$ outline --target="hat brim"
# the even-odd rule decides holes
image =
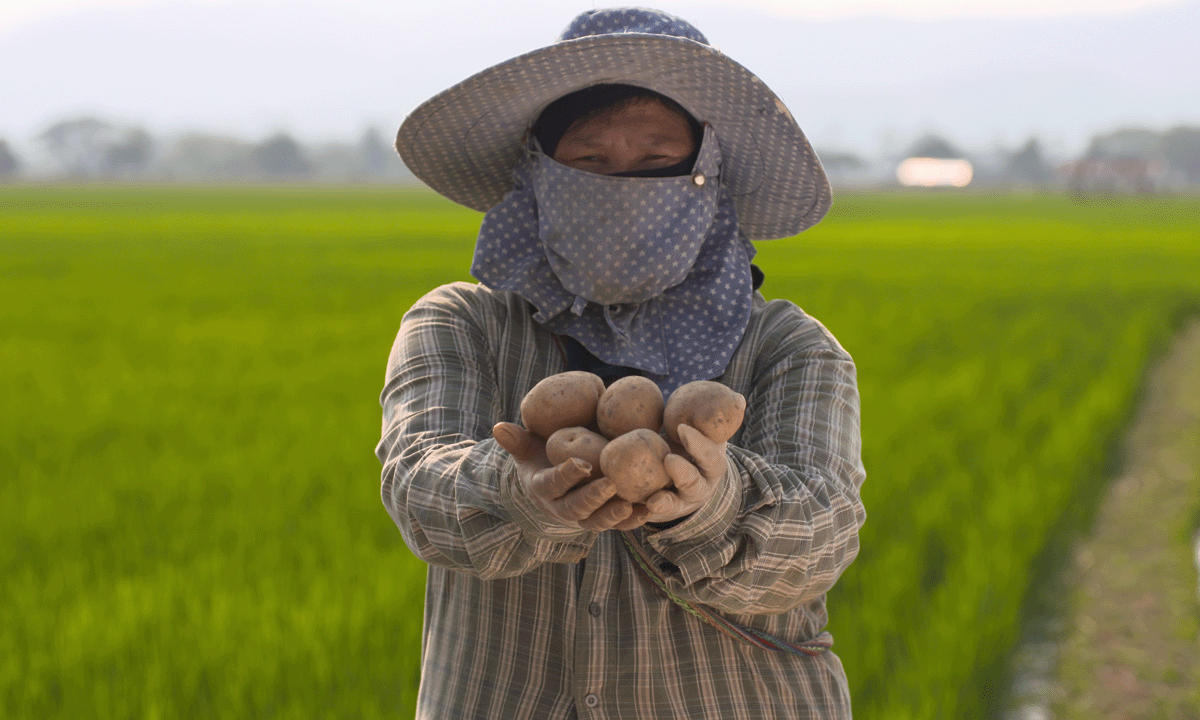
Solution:
[[[588,36],[559,42],[495,65],[436,95],[414,110],[401,125],[395,142],[399,154],[414,175],[451,200],[483,212],[496,205],[513,186],[512,170],[521,159],[529,126],[549,103],[568,93],[599,83],[619,83],[645,87],[674,99],[701,122],[713,125],[720,143],[723,162],[721,181],[735,197],[740,227],[749,240],[791,237],[821,220],[831,204],[831,190],[819,160],[786,106],[758,77],[711,46],[683,38],[645,33],[623,33]]]

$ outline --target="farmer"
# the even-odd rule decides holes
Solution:
[[[405,314],[389,360],[383,394],[382,499],[412,552],[428,563],[418,718],[708,718],[730,720],[851,717],[847,681],[826,631],[825,594],[856,554],[862,521],[859,403],[852,360],[825,328],[788,301],[763,299],[751,241],[792,236],[817,222],[829,208],[830,192],[821,166],[787,108],[759,79],[717,50],[689,23],[658,11],[628,8],[587,11],[573,20],[556,43],[485,70],[420,105],[401,126],[396,147],[415,175],[452,200],[484,212],[471,271],[481,284],[454,283],[431,291]],[[668,457],[674,487],[634,506],[616,496],[606,477],[579,484],[588,473],[572,461],[551,468],[542,442],[517,424],[521,400],[538,380],[569,370],[589,370],[607,380],[633,374],[649,377],[667,394],[687,381],[716,379],[747,398],[745,424],[727,444],[688,432],[683,443],[692,460]]]

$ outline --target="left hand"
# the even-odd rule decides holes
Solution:
[[[679,436],[686,451],[691,455],[692,462],[678,454],[669,454],[664,461],[665,469],[672,479],[675,486],[657,492],[648,498],[645,504],[650,513],[646,521],[652,523],[663,523],[679,519],[696,511],[708,501],[724,479],[728,466],[725,443],[714,443],[700,431],[688,425],[679,425]]]
[[[572,457],[558,466],[552,466],[545,455],[545,440],[513,423],[502,422],[493,427],[493,435],[499,445],[512,455],[516,464],[518,479],[535,505],[555,522],[595,532],[601,532],[609,529],[632,530],[644,523],[648,514],[647,510],[615,495],[615,488],[608,478],[587,479],[592,469],[587,463]]]

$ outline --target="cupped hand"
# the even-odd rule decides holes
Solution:
[[[714,443],[700,431],[686,424],[680,424],[679,435],[685,450],[691,457],[691,461],[681,455],[672,453],[665,458],[664,465],[673,482],[673,486],[656,492],[646,500],[646,506],[649,511],[647,522],[662,523],[677,520],[695,512],[709,500],[724,479],[728,466],[725,443]]]
[[[629,530],[640,526],[646,522],[649,511],[643,506],[636,506],[616,495],[613,483],[605,477],[587,480],[593,468],[582,460],[571,458],[557,466],[552,466],[546,457],[544,439],[512,423],[502,422],[493,427],[493,436],[501,446],[513,456],[516,463],[518,480],[534,503],[557,523],[596,532],[612,529]]]

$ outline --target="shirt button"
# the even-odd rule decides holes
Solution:
[[[593,601],[589,606],[588,611],[593,617],[598,617],[601,613],[601,605]]]
[[[701,172],[696,172],[691,178],[693,183],[698,187],[702,187],[706,182],[706,176]]]
[[[593,708],[599,705],[599,698],[594,694],[588,694],[584,699],[586,707]]]

